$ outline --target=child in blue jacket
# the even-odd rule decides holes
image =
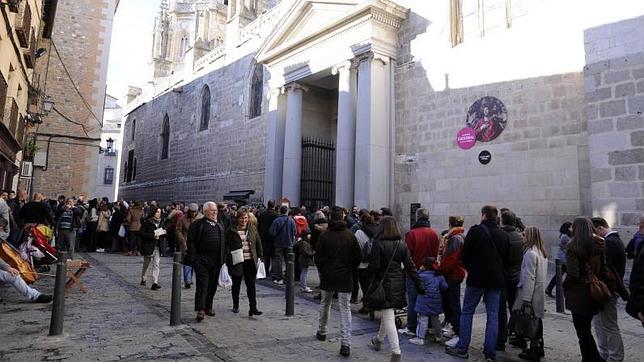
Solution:
[[[415,338],[410,339],[410,343],[418,345],[424,345],[425,338],[429,321],[431,320],[431,324],[434,331],[434,342],[439,343],[443,343],[439,315],[443,313],[443,308],[441,298],[441,290],[446,290],[448,286],[443,276],[438,271],[439,267],[436,261],[433,257],[423,258],[423,261],[419,275],[423,282],[426,291],[424,295],[419,295],[416,302],[415,311],[419,314],[417,329]]]

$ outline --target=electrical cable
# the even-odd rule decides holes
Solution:
[[[82,129],[86,136],[89,137],[89,135],[85,126],[85,125],[79,122],[74,121],[60,112],[57,108],[53,107],[52,106],[52,110],[65,120],[71,123],[81,126]]]
[[[103,126],[102,121],[96,116],[92,110],[92,108],[78,88],[66,66],[61,56],[53,39],[51,39],[51,43],[59,59],[61,64],[71,83],[77,93],[80,97],[86,107],[93,117],[102,128]]]

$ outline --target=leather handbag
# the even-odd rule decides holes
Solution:
[[[612,296],[612,294],[604,281],[603,281],[596,276],[589,265],[586,265],[587,279],[586,281],[589,287],[590,296],[592,300],[599,304],[603,304],[609,301]]]
[[[369,292],[365,299],[365,306],[370,309],[375,310],[382,310],[386,302],[386,294],[383,285],[384,280],[388,272],[390,266],[395,256],[401,241],[397,241],[395,246],[394,251],[389,262],[381,279],[377,283],[374,278],[369,288]]]
[[[531,304],[524,304],[521,308],[512,312],[509,324],[510,329],[515,331],[518,336],[530,339],[535,339],[539,337],[539,328],[541,321],[535,314]]]

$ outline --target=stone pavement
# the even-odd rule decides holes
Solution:
[[[309,295],[296,294],[295,317],[284,317],[284,288],[263,281],[258,284],[258,304],[264,315],[249,320],[247,313],[248,309],[243,287],[239,314],[232,314],[230,290],[219,290],[215,299],[215,317],[208,317],[200,324],[194,320],[194,289],[182,289],[182,327],[169,327],[172,258],[162,258],[160,284],[164,287],[157,292],[139,285],[142,258],[111,254],[80,254],[93,264],[83,280],[90,291],[86,295],[73,288],[66,296],[65,333],[63,337],[47,337],[52,305],[42,305],[26,302],[12,289],[0,286],[0,361],[66,360],[73,361],[106,361],[127,360],[247,361],[251,360],[274,361],[296,360],[309,361],[344,361],[339,355],[339,314],[332,312],[329,341],[318,342],[314,336],[317,327],[318,303]],[[575,361],[580,359],[575,333],[569,316],[548,312],[544,321],[546,353],[547,361]],[[380,352],[369,350],[368,343],[377,330],[378,323],[353,313],[352,360],[385,361],[389,358],[388,345]],[[622,313],[620,321],[628,361],[638,360],[644,353],[642,327],[633,319]],[[435,345],[421,347],[410,344],[407,337],[400,337],[405,361],[460,361],[443,353],[443,348]],[[482,360],[481,350],[484,324],[483,307],[475,318],[470,360]],[[43,292],[52,292],[54,277],[44,276],[35,286]],[[516,361],[517,349],[508,348],[508,352],[499,353],[499,361]],[[311,284],[316,285],[316,272],[311,272]],[[554,310],[554,302],[548,299],[547,310]]]

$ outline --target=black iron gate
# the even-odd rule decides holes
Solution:
[[[314,208],[320,208],[323,206],[330,205],[334,197],[335,161],[335,145],[332,141],[328,141],[312,137],[304,137],[302,140],[302,159],[301,182],[301,193],[300,197],[301,203],[309,209]]]

